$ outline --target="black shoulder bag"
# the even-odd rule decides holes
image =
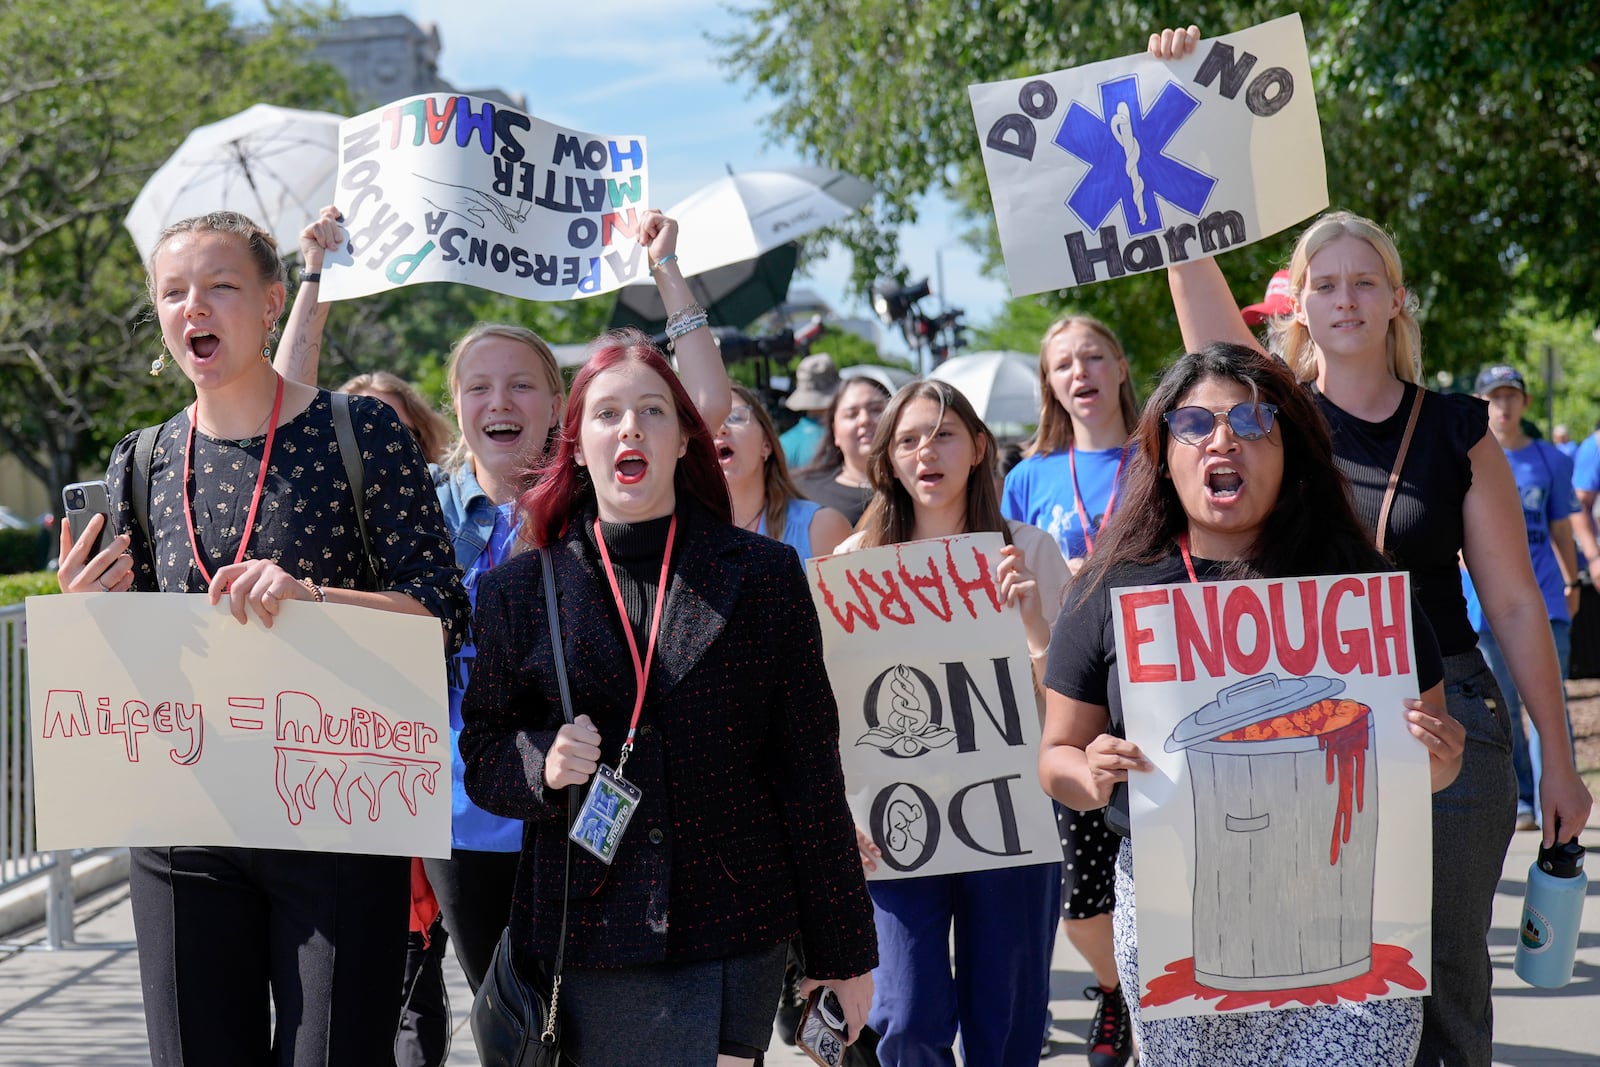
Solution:
[[[569,838],[565,847],[562,920],[552,975],[525,975],[516,970],[508,926],[503,932],[486,975],[469,1012],[471,1028],[483,1067],[560,1067],[562,1061],[558,1002],[567,927],[572,845]],[[565,721],[570,724],[574,719],[563,648],[553,565],[548,547],[540,550],[548,624]],[[579,803],[578,786],[568,789],[569,823],[576,818]]]

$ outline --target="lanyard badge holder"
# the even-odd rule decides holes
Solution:
[[[641,659],[598,518],[595,522],[595,535],[602,560],[622,622],[636,677],[636,698],[627,736],[621,749],[615,770],[603,763],[599,765],[575,820],[568,831],[570,840],[609,865],[642,798],[642,791],[621,775],[632,751],[645,697],[649,671],[658,637],[677,519],[675,514],[669,526],[645,655]]]

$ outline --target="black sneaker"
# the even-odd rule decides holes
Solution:
[[[1096,985],[1084,989],[1084,998],[1099,1001],[1087,1041],[1089,1067],[1124,1067],[1131,1055],[1132,1045],[1130,1020],[1120,987],[1107,991]]]

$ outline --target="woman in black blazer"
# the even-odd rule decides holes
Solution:
[[[485,810],[528,821],[509,929],[520,967],[552,966],[559,936],[568,823],[565,786],[588,787],[600,764],[616,769],[625,740],[633,738],[622,775],[643,794],[609,864],[575,847],[561,999],[568,1052],[584,1064],[748,1063],[766,1049],[782,979],[785,943],[798,932],[811,975],[837,992],[854,1036],[870,1006],[877,945],[839,763],[837,712],[822,661],[820,633],[807,582],[788,547],[734,527],[710,435],[668,365],[642,334],[630,331],[603,337],[573,384],[555,459],[524,500],[526,537],[552,551],[576,722],[564,725],[538,554],[526,552],[486,575],[477,604],[478,660],[463,703],[466,791]]]

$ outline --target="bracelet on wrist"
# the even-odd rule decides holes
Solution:
[[[320,282],[321,274],[320,270],[316,271],[307,271],[302,269],[299,273],[299,280],[301,284],[316,283]]]
[[[649,266],[649,273],[654,275],[658,269],[670,263],[677,261],[678,257],[675,251],[664,256]]]
[[[316,583],[311,578],[307,577],[300,579],[301,583],[310,591],[314,602],[319,603],[326,603],[325,593],[322,587]]]

